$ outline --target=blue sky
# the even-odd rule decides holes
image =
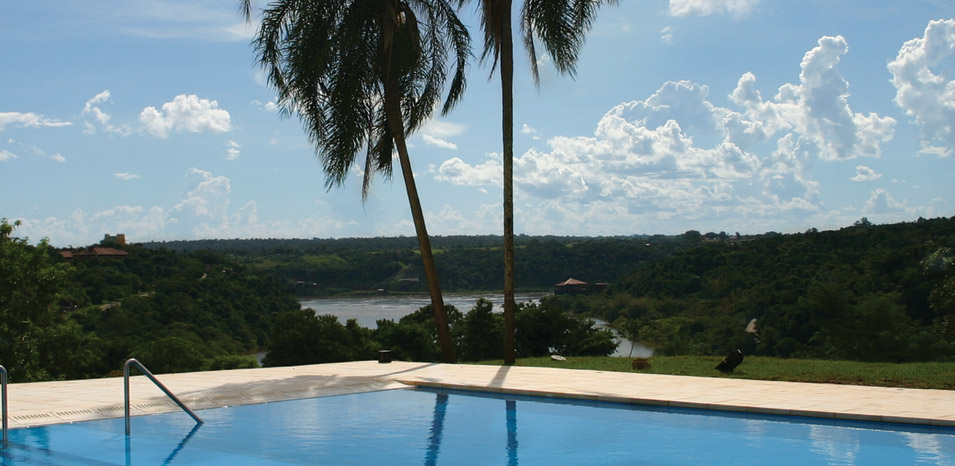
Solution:
[[[558,75],[542,56],[540,88],[535,88],[522,53],[516,66],[515,159],[515,232],[528,234],[585,235],[672,234],[691,230],[736,233],[788,232],[845,227],[864,216],[876,224],[955,215],[955,3],[941,0],[652,0],[623,2],[603,9],[581,53],[576,78]],[[321,167],[297,120],[280,118],[249,44],[255,30],[242,21],[232,0],[42,1],[5,4],[0,30],[0,217],[23,222],[16,234],[33,242],[48,237],[54,246],[82,246],[98,242],[105,233],[125,233],[130,241],[218,238],[334,237],[415,235],[401,179],[376,179],[366,203],[360,200],[360,166],[345,186],[326,191]],[[500,90],[498,77],[476,60],[470,68],[467,95],[451,115],[431,122],[409,138],[412,162],[431,235],[501,234]],[[477,25],[470,5],[460,13],[467,24]]]

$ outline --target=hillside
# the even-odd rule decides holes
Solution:
[[[416,240],[412,238],[390,238],[208,240],[147,243],[142,246],[149,248],[163,247],[186,251],[208,248],[227,255],[237,262],[295,284],[299,295],[321,295],[372,290],[426,292]],[[695,241],[682,236],[577,237],[519,235],[516,240],[516,285],[519,290],[551,290],[554,284],[572,277],[591,282],[611,282],[634,270],[641,263],[660,258],[695,245]],[[443,291],[499,290],[503,288],[503,240],[498,236],[438,236],[431,239]]]
[[[602,317],[657,345],[659,351],[666,354],[721,354],[739,347],[747,354],[771,356],[882,361],[943,360],[955,358],[955,219],[937,219],[878,226],[863,221],[837,231],[812,231],[789,235],[771,234],[745,241],[703,241],[696,247],[644,264],[612,285],[606,296],[576,299],[562,298],[564,308]]]

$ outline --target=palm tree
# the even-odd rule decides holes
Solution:
[[[480,4],[481,20],[484,37],[484,48],[482,60],[493,56],[492,72],[500,62],[502,95],[503,181],[504,239],[504,261],[505,265],[504,290],[505,349],[504,362],[509,365],[515,363],[514,330],[514,317],[516,305],[514,297],[513,176],[513,47],[511,23],[512,0],[478,0]],[[619,0],[524,0],[520,14],[521,30],[535,84],[539,84],[539,76],[535,38],[540,40],[559,71],[573,76],[576,72],[576,61],[586,33],[590,28],[601,3],[616,4]],[[460,6],[469,0],[458,0]]]
[[[442,111],[446,115],[460,98],[465,86],[465,64],[470,55],[469,35],[450,4],[443,0],[275,0],[263,10],[262,22],[254,40],[258,63],[266,70],[269,83],[276,90],[283,117],[298,114],[323,166],[326,189],[343,183],[359,152],[366,149],[362,196],[365,200],[375,171],[391,177],[393,154],[397,154],[411,209],[436,321],[443,362],[455,362],[456,358],[423,214],[416,189],[405,138],[432,115],[435,104],[440,101],[448,70],[449,53],[453,54],[454,71]],[[251,0],[241,0],[241,10],[247,20],[251,20]]]

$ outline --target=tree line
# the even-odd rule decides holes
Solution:
[[[264,365],[286,365],[375,358],[379,349],[390,349],[398,360],[438,361],[441,357],[432,307],[408,310],[409,315],[397,321],[380,320],[375,330],[361,327],[353,320],[342,324],[333,316],[316,315],[311,309],[301,309],[289,282],[245,265],[220,252],[201,250],[184,252],[120,244],[107,240],[97,245],[122,250],[126,255],[105,257],[75,254],[69,261],[44,240],[33,247],[13,234],[18,223],[0,222],[0,353],[0,363],[9,369],[11,379],[17,382],[98,377],[115,374],[125,359],[135,357],[156,373],[255,367],[254,352],[265,353]],[[537,356],[555,353],[570,355],[608,355],[616,347],[611,333],[554,308],[525,304],[517,312],[517,349],[521,356]],[[448,305],[449,328],[455,351],[464,360],[503,359],[503,316],[492,312],[491,302],[481,300],[466,314]]]
[[[426,292],[426,281],[413,279],[423,275],[412,238],[352,238],[345,240],[255,240],[205,240],[168,243],[145,243],[146,247],[169,247],[184,251],[198,250],[203,246],[212,246],[235,261],[294,284],[299,295],[326,295],[360,291],[397,291]],[[523,291],[551,290],[555,284],[572,277],[586,281],[610,283],[630,272],[638,265],[696,245],[697,241],[692,234],[675,236],[570,237],[560,236],[518,236],[516,244],[516,288]],[[450,291],[497,291],[503,288],[500,236],[440,236],[433,239],[434,255],[443,288]]]
[[[264,366],[280,366],[374,359],[380,349],[388,349],[394,359],[412,361],[439,361],[441,356],[437,335],[433,309],[429,304],[395,321],[388,319],[377,320],[377,328],[371,329],[359,326],[354,318],[343,324],[333,315],[317,315],[310,309],[286,312],[279,315],[272,331],[270,348],[263,361]],[[616,349],[617,343],[610,331],[595,327],[591,320],[575,318],[562,310],[545,304],[523,303],[518,305],[515,316],[516,354],[520,357],[532,357],[556,354],[567,356],[606,356]],[[504,318],[502,314],[493,312],[493,304],[481,297],[470,311],[463,313],[451,304],[446,305],[455,353],[464,361],[502,360],[504,356]]]
[[[135,357],[155,372],[174,372],[256,366],[256,360],[249,354],[267,349],[269,335],[277,315],[300,307],[290,287],[277,279],[252,270],[217,253],[202,251],[187,253],[148,249],[133,245],[104,244],[127,252],[124,257],[89,257],[66,260],[44,240],[34,247],[12,235],[17,224],[4,221],[0,222],[0,342],[0,363],[9,369],[11,379],[17,382],[98,377],[115,372],[126,358]]]
[[[553,297],[550,306],[612,321],[633,338],[652,343],[660,354],[719,355],[738,348],[749,354],[784,357],[838,359],[869,361],[918,361],[955,359],[955,218],[920,219],[915,222],[876,226],[864,219],[838,231],[810,231],[800,234],[770,234],[740,242],[700,240],[698,246],[641,265],[632,273],[613,283],[604,295],[588,297]]]

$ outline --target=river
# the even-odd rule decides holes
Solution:
[[[300,303],[303,308],[310,308],[320,315],[328,314],[336,316],[343,323],[349,319],[356,319],[359,325],[369,328],[377,328],[376,320],[385,319],[397,321],[402,317],[430,304],[429,294],[376,294],[366,295],[309,298],[300,298]],[[493,293],[445,293],[443,296],[446,304],[454,305],[461,313],[468,313],[479,298],[484,298],[494,303],[496,312],[503,312],[503,294]],[[616,334],[619,344],[613,356],[627,356],[631,354],[631,345],[633,357],[648,357],[652,355],[652,349],[639,344],[634,344]],[[536,292],[532,293],[515,293],[515,302],[539,302],[540,298],[551,294],[546,292]],[[597,324],[606,327],[606,323],[598,321]]]

